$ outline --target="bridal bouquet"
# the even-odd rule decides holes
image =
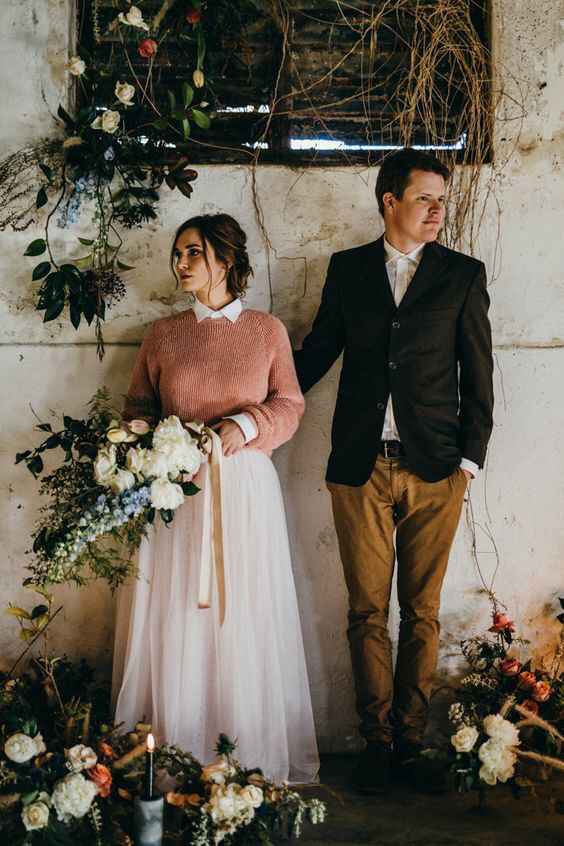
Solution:
[[[109,396],[104,388],[91,399],[87,418],[79,420],[64,414],[62,430],[54,431],[50,423],[40,423],[37,428],[48,436],[36,449],[17,453],[16,463],[24,461],[35,478],[41,477],[39,491],[50,501],[41,508],[41,516],[33,536],[33,560],[30,581],[39,584],[70,582],[82,584],[91,576],[105,578],[113,589],[131,573],[133,555],[146,531],[157,515],[166,523],[171,522],[178,507],[199,489],[192,481],[206,455],[207,437],[200,422],[184,424],[175,416],[170,416],[153,427],[143,419],[126,421],[119,418],[112,409]],[[53,449],[63,450],[63,463],[45,475],[42,453]]]

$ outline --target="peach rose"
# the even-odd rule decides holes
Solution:
[[[156,53],[158,48],[157,42],[150,38],[148,38],[141,41],[138,46],[138,54],[144,58],[149,58],[153,57]]]
[[[551,686],[547,682],[541,681],[537,681],[532,690],[532,698],[537,702],[546,702],[549,698],[551,696],[552,690]]]
[[[505,630],[514,631],[515,629],[515,625],[505,613],[500,612],[496,612],[493,616],[493,624],[489,631],[497,632],[501,632]]]
[[[526,699],[521,703],[522,707],[536,716],[539,712],[539,706],[534,700],[530,699]]]
[[[501,662],[499,666],[500,671],[503,675],[510,676],[515,676],[519,674],[522,666],[520,662],[515,658],[510,658],[508,657]]]
[[[99,741],[98,746],[98,752],[99,756],[109,759],[112,759],[116,757],[115,753],[112,747],[107,742],[103,741]]]
[[[532,689],[535,686],[537,681],[536,676],[533,672],[525,671],[519,674],[520,687]]]
[[[90,778],[98,788],[99,795],[103,798],[107,798],[110,794],[112,782],[112,775],[109,769],[104,764],[96,764],[95,766],[87,770],[87,773]]]
[[[145,420],[139,419],[133,419],[128,422],[128,426],[131,431],[138,435],[143,435],[150,431],[150,426]]]
[[[173,792],[171,791],[166,794],[166,799],[167,803],[174,806],[183,808],[188,806],[197,807],[205,801],[199,794],[185,794]]]

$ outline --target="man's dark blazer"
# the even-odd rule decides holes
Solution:
[[[331,257],[321,303],[309,335],[295,354],[297,374],[304,394],[323,376],[344,350],[344,356],[332,429],[332,446],[326,478],[332,482],[359,487],[369,479],[377,458],[388,398],[391,393],[396,423],[410,469],[421,478],[432,483],[452,474],[463,456],[482,467],[491,430],[493,405],[491,332],[487,314],[489,303],[484,265],[480,261],[433,242],[425,245],[419,266],[398,308],[394,301],[385,266],[383,237],[372,243],[337,253]]]

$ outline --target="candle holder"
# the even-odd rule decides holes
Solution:
[[[135,842],[136,846],[162,846],[163,832],[164,796],[155,796],[149,800],[142,797],[136,797],[134,801],[134,822]]]

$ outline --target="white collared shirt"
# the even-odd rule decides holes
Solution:
[[[233,300],[222,308],[217,310],[212,309],[205,305],[195,298],[192,307],[198,323],[206,319],[213,319],[227,318],[230,322],[235,323],[242,311],[242,304],[239,298]],[[248,414],[242,413],[233,415],[229,415],[222,419],[232,419],[240,428],[245,438],[245,443],[248,443],[257,437],[258,431],[254,421]]]
[[[391,245],[384,236],[385,265],[392,293],[396,306],[400,304],[413,278],[421,260],[425,243],[419,245],[407,254],[401,252]],[[391,394],[386,409],[382,434],[382,440],[400,440],[399,433],[396,425],[393,408]],[[479,468],[476,463],[463,457],[460,464],[461,469],[467,469],[475,478],[479,472]]]

